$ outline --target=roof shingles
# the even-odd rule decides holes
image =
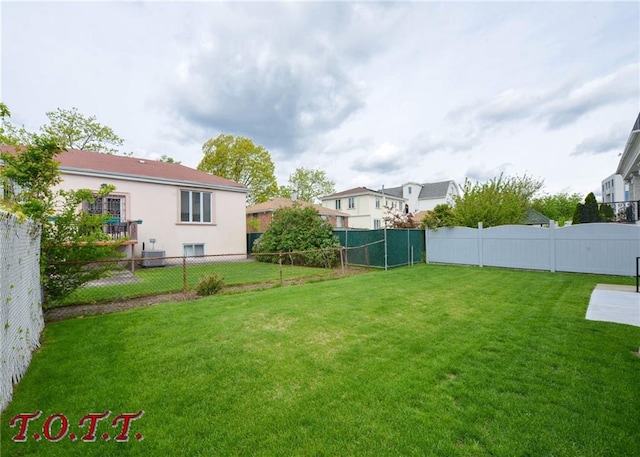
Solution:
[[[236,188],[239,190],[246,189],[246,186],[230,180],[175,163],[168,163],[159,161],[77,150],[68,150],[61,153],[58,157],[61,171],[82,171],[98,173],[105,173],[125,177],[132,177],[156,179],[167,181],[176,181],[186,183],[195,183]]]
[[[278,198],[252,206],[246,208],[246,214],[253,214],[265,212],[272,212],[282,207],[287,207],[296,204],[305,207],[309,206],[314,208],[323,216],[337,216],[348,217],[350,214],[318,205],[312,204],[308,202],[300,200],[294,202],[288,198]]]

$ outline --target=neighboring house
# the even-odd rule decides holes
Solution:
[[[384,227],[383,220],[385,206],[393,207],[399,210],[403,210],[407,201],[403,198],[388,194],[386,190],[377,191],[362,187],[358,187],[352,189],[328,195],[321,198],[322,206],[339,211],[346,212],[348,215],[350,228],[371,229],[379,229]]]
[[[625,186],[625,190],[628,189],[628,195],[625,195],[624,201],[636,201],[640,200],[640,112],[627,139],[624,150],[620,159],[616,174],[621,176]]]
[[[348,220],[350,214],[300,200],[295,202],[288,198],[277,198],[272,200],[252,206],[246,208],[246,220],[247,232],[252,233],[260,233],[264,232],[271,222],[273,213],[276,209],[291,206],[295,204],[305,207],[309,206],[315,208],[319,213],[320,217],[326,220],[335,228],[346,228],[350,226]]]
[[[525,220],[523,225],[527,225],[545,227],[550,227],[551,219],[546,216],[533,208],[528,208],[525,216]]]
[[[448,204],[453,205],[455,197],[460,195],[459,186],[452,180],[432,183],[423,183],[409,182],[397,187],[385,189],[385,193],[392,196],[405,199],[409,207],[409,212],[414,213],[431,210],[441,204]]]
[[[629,200],[629,187],[620,174],[611,175],[601,182],[602,186],[602,202],[604,203],[621,202]]]
[[[109,214],[111,219],[105,230],[114,237],[130,236],[133,256],[140,257],[143,249],[163,250],[166,256],[229,254],[246,255],[245,205],[247,188],[241,184],[178,164],[78,150],[68,150],[57,156],[62,181],[55,189],[73,190],[82,188],[97,191],[108,184],[116,187],[110,195],[84,207],[88,212]]]

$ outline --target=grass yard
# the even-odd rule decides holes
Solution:
[[[183,266],[167,266],[160,268],[137,268],[134,274],[141,282],[130,284],[116,284],[97,287],[84,287],[77,290],[66,299],[51,305],[52,308],[77,304],[95,303],[124,298],[132,298],[149,295],[178,292],[183,291]],[[280,278],[280,266],[276,264],[252,261],[250,262],[234,262],[191,265],[186,267],[187,288],[192,289],[201,277],[209,273],[216,272],[222,275],[227,286],[232,286],[278,282]],[[282,280],[302,279],[317,276],[331,276],[336,274],[336,270],[323,268],[315,268],[286,265],[282,266]]]
[[[2,416],[2,456],[227,456],[636,456],[640,454],[640,359],[634,352],[640,347],[640,328],[584,320],[590,294],[597,282],[632,284],[631,278],[449,266],[419,265],[316,283],[203,299],[49,324],[44,333],[44,343],[15,392],[14,399]],[[57,412],[69,418],[69,431],[59,442],[32,439],[35,432],[41,434],[46,418]],[[112,411],[107,421],[99,422],[96,443],[69,439],[69,432],[82,436],[88,431],[77,423],[85,414]],[[25,443],[11,441],[18,430],[7,425],[14,415],[41,410],[43,416],[31,423]],[[145,412],[132,425],[130,442],[120,443],[113,440],[121,428],[112,428],[110,421],[120,413]],[[60,430],[61,420],[51,420],[53,436]]]

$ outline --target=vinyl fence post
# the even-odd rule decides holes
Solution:
[[[549,228],[549,253],[550,271],[555,273],[556,269],[556,246],[555,239],[557,224],[555,221],[550,221]]]
[[[483,267],[483,222],[478,222],[478,232],[477,230],[478,238],[478,265],[479,267]]]
[[[429,259],[428,254],[429,250],[428,245],[429,247],[429,237],[428,235],[429,231],[429,227],[427,226],[425,226],[425,263],[428,264],[429,264]]]

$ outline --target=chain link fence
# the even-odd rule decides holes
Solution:
[[[39,266],[40,254],[40,232],[38,227],[30,221],[22,221],[15,215],[0,210],[0,409],[4,409],[12,397],[13,384],[19,381],[29,365],[32,353],[39,345],[39,338],[44,325],[41,303],[40,270]]]
[[[153,296],[172,294],[194,295],[197,283],[214,272],[221,276],[224,283],[223,292],[232,292],[241,290],[263,288],[294,282],[302,282],[356,273],[371,268],[381,268],[413,264],[421,262],[424,250],[423,230],[377,230],[359,232],[336,231],[343,247],[300,251],[242,254],[165,257],[156,256],[107,261],[114,268],[106,277],[83,285],[63,300],[51,303],[45,300],[46,309],[74,305],[97,304]],[[73,267],[90,269],[99,266],[99,262],[73,263]],[[255,240],[248,238],[248,244]]]
[[[266,253],[260,254],[260,260],[253,256],[248,257],[244,254],[210,255],[187,257],[148,257],[107,261],[113,268],[106,277],[85,284],[63,300],[52,303],[45,302],[45,307],[52,308],[63,306],[86,304],[94,304],[167,294],[193,295],[198,282],[212,273],[220,274],[224,282],[223,292],[230,292],[269,287],[288,283],[331,278],[345,274],[346,270],[342,261],[343,251],[339,248],[330,253],[325,250]],[[306,266],[305,259],[309,256],[335,256],[339,260],[319,267]],[[98,262],[77,262],[73,264],[85,269],[94,268]]]

